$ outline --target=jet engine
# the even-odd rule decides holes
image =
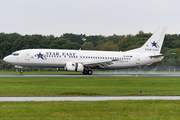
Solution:
[[[65,70],[68,71],[74,71],[83,72],[84,68],[84,66],[82,64],[78,63],[67,62],[65,65]]]

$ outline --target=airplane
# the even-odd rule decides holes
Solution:
[[[3,60],[8,63],[9,63],[16,66],[14,67],[21,69],[19,73],[23,73],[22,68],[25,67],[38,67],[57,68],[61,70],[70,71],[74,71],[81,72],[85,75],[92,75],[93,72],[92,69],[112,69],[110,70],[118,69],[135,67],[140,66],[150,65],[153,63],[160,61],[166,56],[175,54],[176,53],[166,54],[160,54],[160,53],[164,39],[166,30],[168,28],[165,26],[160,26],[156,31],[146,42],[142,47],[135,49],[123,52],[119,51],[102,51],[84,50],[78,49],[80,50],[76,50],[54,49],[29,49],[19,50],[14,52],[10,55],[6,56]]]

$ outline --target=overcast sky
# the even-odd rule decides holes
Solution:
[[[52,35],[59,36],[65,33],[83,34],[90,35],[103,35],[107,36],[115,34],[120,35],[132,34],[135,35],[141,30],[147,33],[154,33],[156,29],[160,26],[168,26],[167,33],[170,34],[180,34],[180,0],[0,0],[0,32],[9,33],[15,32],[23,35],[28,34],[33,34]]]

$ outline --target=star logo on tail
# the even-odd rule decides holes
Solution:
[[[45,54],[41,54],[41,53],[40,51],[38,55],[37,53],[38,59],[40,58],[44,60],[43,55]]]
[[[153,48],[154,45],[157,49],[157,43],[155,41],[151,43]]]

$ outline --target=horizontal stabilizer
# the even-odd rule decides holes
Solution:
[[[155,55],[149,57],[151,58],[155,58],[159,57],[172,55],[177,54],[175,53],[169,53],[171,54],[167,54]]]

